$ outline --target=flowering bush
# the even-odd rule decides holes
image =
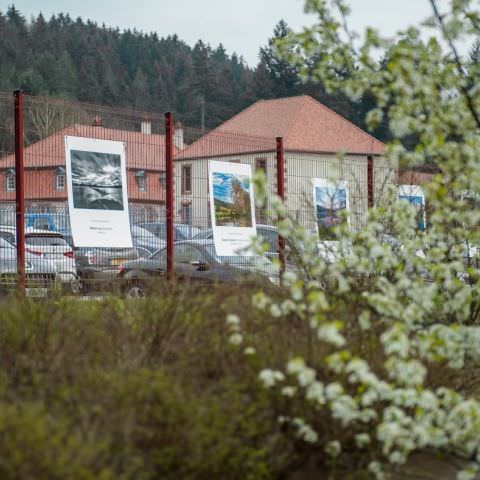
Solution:
[[[273,396],[286,399],[284,414],[278,420],[304,441],[319,447],[325,458],[337,463],[344,453],[377,478],[385,478],[385,464],[404,464],[413,451],[432,449],[452,452],[469,460],[458,479],[474,478],[480,470],[480,401],[462,387],[461,377],[479,363],[480,284],[478,271],[467,260],[471,245],[480,245],[480,209],[473,209],[469,200],[480,195],[480,98],[478,91],[479,64],[463,65],[454,43],[459,39],[474,41],[480,37],[480,14],[469,0],[452,0],[447,12],[439,12],[435,0],[431,0],[433,17],[425,24],[435,32],[426,39],[418,28],[409,28],[394,41],[383,39],[374,29],[368,29],[362,44],[346,26],[347,7],[342,0],[333,1],[337,16],[324,0],[306,0],[306,11],[318,14],[318,24],[288,38],[278,46],[303,73],[321,79],[330,90],[341,90],[356,101],[367,94],[376,101],[366,120],[371,129],[386,119],[395,139],[387,146],[386,157],[392,166],[412,166],[434,162],[440,173],[424,188],[430,211],[427,231],[418,231],[415,208],[396,200],[397,192],[388,189],[370,212],[364,230],[350,231],[346,222],[333,229],[338,240],[350,247],[331,264],[318,254],[317,238],[294,223],[278,199],[269,199],[282,236],[289,242],[297,266],[283,275],[283,293],[279,298],[258,292],[252,300],[255,308],[267,313],[274,322],[291,321],[292,317],[310,325],[313,363],[291,351],[289,361],[281,368],[263,364],[258,377]],[[262,179],[257,179],[257,194],[264,203],[266,194]],[[241,330],[239,322],[234,322],[231,341],[236,344]],[[379,68],[378,49],[385,53],[384,68]],[[393,235],[395,242],[385,242],[385,235]]]

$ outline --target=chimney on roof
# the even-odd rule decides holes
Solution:
[[[97,115],[95,115],[93,119],[92,126],[96,127],[100,127],[103,126],[103,121],[101,117]]]
[[[184,148],[184,134],[183,125],[179,122],[178,121],[175,125],[174,132],[174,144],[176,148],[180,150]]]
[[[141,133],[147,135],[151,135],[152,131],[152,128],[151,121],[144,119],[141,123]]]

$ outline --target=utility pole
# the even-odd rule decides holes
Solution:
[[[205,130],[205,96],[203,93],[200,97],[201,107],[201,126],[202,134]]]

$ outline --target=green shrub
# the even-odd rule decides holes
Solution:
[[[65,299],[41,302],[16,300],[5,303],[0,311],[0,466],[0,479],[64,479],[199,479],[225,478],[235,480],[276,478],[297,460],[296,446],[282,433],[268,395],[259,384],[255,357],[248,357],[228,343],[228,330],[225,323],[226,311],[232,308],[249,310],[248,299],[252,290],[229,292],[221,289],[207,293],[180,289],[163,296],[142,301],[125,301],[113,298],[89,303]],[[252,336],[257,338],[259,349],[280,359],[282,342],[274,348],[272,338],[275,334],[258,315],[252,317]]]

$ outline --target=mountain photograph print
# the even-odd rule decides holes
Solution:
[[[213,191],[215,218],[216,226],[243,227],[253,227],[250,197],[250,179],[248,175],[235,174],[229,173],[213,172]]]
[[[75,208],[83,209],[104,210],[124,210],[121,162],[121,157],[117,154],[102,153],[76,150],[71,150],[71,164],[73,195],[73,203]]]
[[[317,186],[315,189],[315,205],[317,221],[320,237],[324,239],[333,236],[330,228],[342,222],[342,212],[347,210],[347,190],[344,188],[338,188],[331,186]]]

